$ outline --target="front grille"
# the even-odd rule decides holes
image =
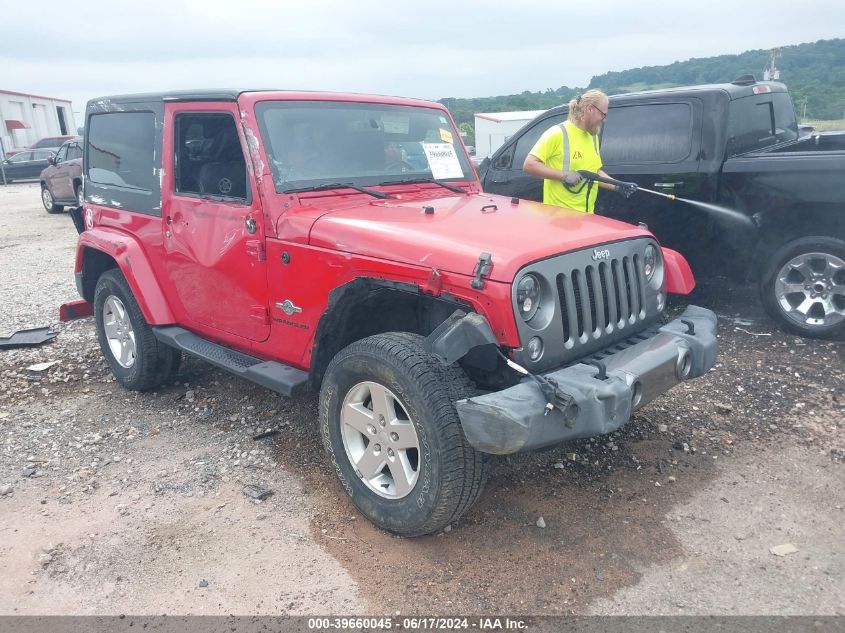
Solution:
[[[645,281],[643,277],[640,256],[635,254],[556,274],[556,284],[563,323],[563,343],[568,349],[634,327],[646,318]]]

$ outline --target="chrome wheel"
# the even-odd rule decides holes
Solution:
[[[777,302],[788,319],[800,325],[832,327],[845,321],[845,261],[829,253],[812,252],[800,254],[789,261],[780,269],[775,279],[774,289]]]
[[[344,399],[341,409],[341,435],[347,457],[358,475],[368,488],[380,496],[389,499],[399,499],[408,495],[413,489],[417,481],[419,472],[419,442],[413,422],[399,398],[390,390],[376,382],[362,382],[351,388]]]
[[[109,295],[105,301],[103,307],[103,325],[106,339],[110,350],[113,357],[120,366],[127,369],[134,365],[136,358],[136,339],[134,330],[123,302],[114,295]]]
[[[53,198],[48,188],[44,187],[42,190],[42,200],[44,205],[46,209],[50,210],[53,206]]]

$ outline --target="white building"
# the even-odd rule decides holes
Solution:
[[[77,130],[70,101],[31,94],[0,90],[0,138],[5,149],[18,148],[30,146],[42,138],[50,136],[75,135]]]
[[[524,111],[489,113],[475,113],[475,139],[476,157],[479,159],[490,156],[500,147],[517,131],[525,124],[544,112],[546,110],[537,110],[533,111]]]

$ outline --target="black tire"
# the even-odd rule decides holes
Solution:
[[[54,204],[52,194],[46,184],[42,183],[41,186],[41,195],[42,203],[48,213],[55,214],[62,213],[65,208],[61,205]]]
[[[464,435],[453,402],[473,394],[473,386],[461,368],[456,365],[445,367],[422,349],[422,336],[404,333],[388,333],[374,336],[355,342],[338,353],[329,365],[322,383],[319,409],[322,439],[332,465],[346,492],[360,512],[377,526],[401,536],[419,536],[438,531],[459,518],[479,496],[485,482],[484,456],[472,448]],[[372,491],[351,461],[343,440],[341,412],[345,398],[366,382],[385,387],[397,396],[399,407],[407,412],[418,441],[416,480],[409,493],[401,498],[385,498]]]
[[[820,236],[798,238],[786,244],[773,254],[760,282],[761,299],[766,310],[782,329],[801,336],[813,338],[837,339],[845,337],[845,267],[834,273],[824,267],[827,262],[845,263],[845,241],[835,238]],[[792,308],[801,303],[803,291],[803,298],[817,299],[801,321],[798,313],[790,312],[783,306],[782,301]],[[809,269],[818,276],[810,276],[798,269],[788,272],[786,266],[800,258],[806,258],[810,263]],[[801,292],[786,294],[778,288],[778,279],[784,279],[798,286],[803,285]],[[826,301],[828,306],[833,306],[841,315],[826,310],[822,301]],[[823,293],[820,297],[817,290]]]
[[[94,298],[94,311],[97,335],[103,354],[116,380],[126,388],[141,391],[149,390],[171,381],[177,372],[181,361],[181,352],[158,341],[155,337],[129,287],[128,283],[119,269],[111,269],[102,274],[97,282]],[[109,344],[106,327],[105,316],[108,311],[106,307],[108,299],[116,299],[125,311],[131,333],[130,337],[134,337],[134,359],[124,363],[116,356]]]

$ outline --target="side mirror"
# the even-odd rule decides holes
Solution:
[[[56,157],[54,156],[50,156],[48,159],[48,163],[51,165],[55,166],[56,164]]]

